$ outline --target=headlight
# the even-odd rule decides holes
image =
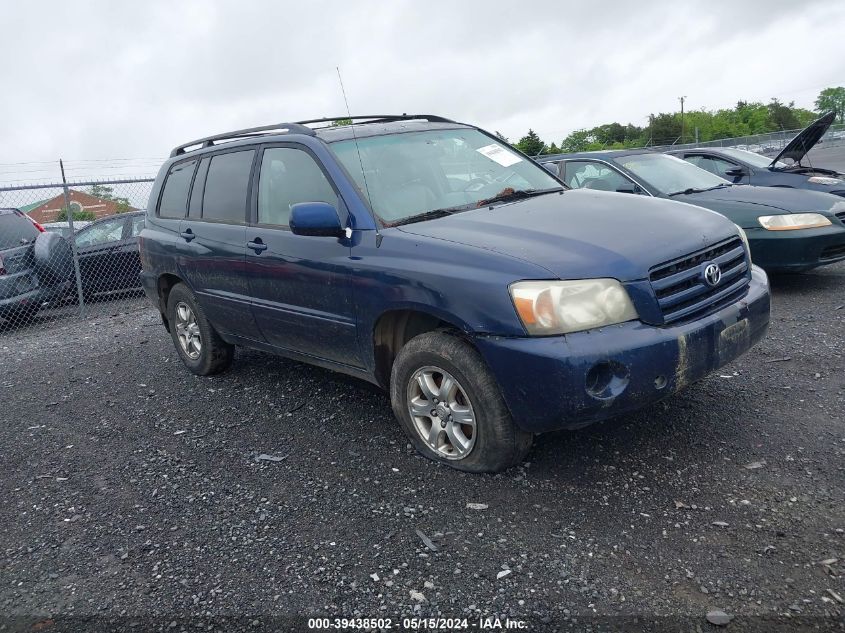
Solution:
[[[537,336],[569,333],[637,319],[638,315],[627,292],[616,279],[587,279],[571,281],[525,281],[512,284],[510,290],[515,307],[523,324],[530,335]]]
[[[750,258],[750,245],[748,240],[747,235],[743,228],[738,225],[736,225],[739,232],[739,236],[744,244],[747,252]]]
[[[817,184],[830,185],[835,185],[842,184],[844,181],[840,179],[836,178],[820,176],[813,176],[808,179],[808,182]]]
[[[765,229],[773,231],[794,230],[824,227],[832,224],[828,218],[818,213],[797,213],[791,214],[764,216],[758,217],[758,221]]]

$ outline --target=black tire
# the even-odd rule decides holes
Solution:
[[[392,367],[390,389],[392,408],[403,429],[419,452],[432,460],[444,463],[459,470],[471,472],[500,472],[522,461],[532,446],[533,435],[516,426],[504,401],[498,383],[480,355],[472,346],[457,336],[441,331],[422,333],[410,340],[399,352]],[[446,370],[457,381],[468,399],[475,417],[474,444],[464,457],[450,458],[430,446],[423,438],[409,409],[409,385],[417,372],[430,367]]]
[[[206,317],[204,311],[193,293],[186,285],[179,283],[172,288],[168,297],[167,310],[167,316],[170,326],[171,337],[179,357],[185,365],[192,373],[202,376],[214,375],[223,371],[231,365],[234,357],[234,346],[224,341],[214,329]],[[198,327],[201,346],[196,358],[192,358],[183,348],[177,330],[177,307],[181,304],[185,304],[192,312]]]

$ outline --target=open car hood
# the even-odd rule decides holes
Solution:
[[[797,165],[801,161],[810,149],[815,146],[831,125],[835,119],[835,112],[830,112],[813,122],[792,139],[774,159],[769,166],[770,169],[774,169],[777,162],[785,158],[792,159]]]

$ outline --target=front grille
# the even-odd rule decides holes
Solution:
[[[845,223],[845,211],[843,211],[835,214],[835,215],[838,219],[844,223]]]
[[[658,265],[650,270],[649,279],[662,312],[665,324],[695,318],[714,311],[734,301],[745,293],[750,282],[751,272],[746,252],[741,239],[737,237],[666,263]],[[704,268],[711,263],[717,264],[721,270],[721,280],[714,286],[710,286],[704,279]]]
[[[845,244],[841,244],[827,247],[823,249],[820,255],[820,260],[825,260],[837,258],[845,256]]]

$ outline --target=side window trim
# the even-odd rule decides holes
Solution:
[[[258,223],[258,202],[260,173],[265,150],[279,148],[285,148],[303,151],[313,160],[324,176],[337,197],[338,203],[336,207],[342,226],[349,226],[348,210],[346,204],[337,187],[324,165],[310,148],[303,144],[290,142],[274,142],[260,145],[257,155],[257,159],[254,164],[252,173],[248,220],[247,226],[277,230],[290,231],[289,226],[262,223]]]

